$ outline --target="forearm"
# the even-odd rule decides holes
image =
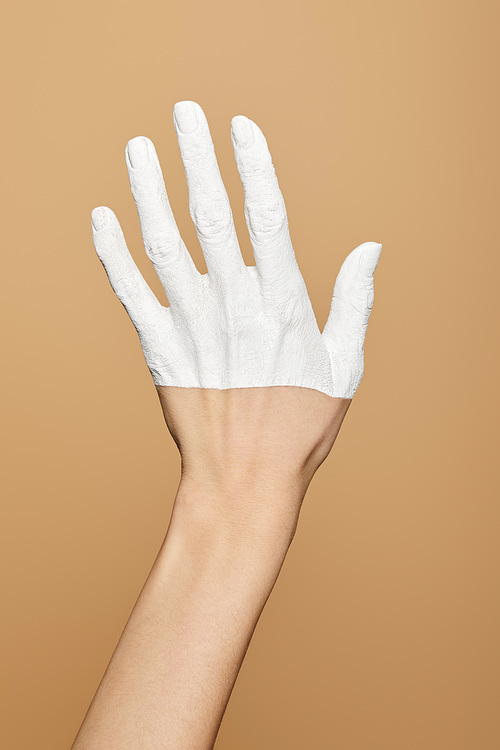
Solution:
[[[230,695],[258,619],[276,580],[295,530],[301,497],[283,497],[304,492],[299,482],[280,489],[259,482],[247,482],[232,489],[226,488],[215,497],[212,489],[205,494],[201,485],[180,484],[168,532],[73,746],[73,750],[118,750],[212,748]]]

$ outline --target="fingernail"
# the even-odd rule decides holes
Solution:
[[[127,147],[128,158],[132,167],[136,168],[144,166],[149,162],[149,149],[147,139],[141,136],[138,136],[128,142]]]
[[[176,103],[174,106],[174,119],[181,133],[186,134],[194,132],[198,125],[198,121],[195,103],[188,101],[182,101]]]
[[[106,207],[98,207],[93,210],[91,215],[92,223],[93,227],[95,231],[100,231],[104,229],[108,224],[109,213]]]
[[[255,139],[253,127],[251,121],[244,116],[235,116],[232,121],[232,130],[236,145],[240,148],[247,148],[251,146]]]

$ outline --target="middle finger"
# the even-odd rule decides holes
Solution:
[[[206,117],[200,105],[191,101],[176,102],[174,109],[174,122],[188,186],[190,211],[205,259],[209,277],[228,291],[246,269],[238,242],[229,200],[219,169]]]

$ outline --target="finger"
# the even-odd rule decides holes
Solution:
[[[162,310],[162,306],[147,284],[129,253],[122,230],[117,218],[112,210],[103,205],[92,210],[92,223],[93,239],[96,252],[103,265],[111,285],[115,293],[124,306],[137,330],[144,324],[150,324],[157,320]]]
[[[245,196],[245,215],[257,268],[262,279],[271,286],[292,278],[302,279],[296,260],[289,232],[289,227],[285,205],[265,136],[257,125],[249,119],[241,115],[233,117],[231,133],[235,157]]]
[[[146,252],[154,267],[171,305],[189,305],[193,286],[199,279],[200,275],[181,237],[170,206],[161,169],[154,145],[149,138],[139,136],[126,143],[126,160],[131,188],[138,212]]]
[[[323,331],[323,337],[328,350],[333,353],[340,353],[346,356],[355,356],[362,352],[368,322],[374,298],[373,276],[381,253],[382,245],[374,242],[367,242],[360,245],[348,255],[343,264],[335,283],[332,300],[330,313]]]
[[[188,186],[190,211],[205,259],[209,277],[226,288],[231,287],[237,277],[247,271],[241,253],[234,225],[229,199],[221,177],[207,121],[203,110],[197,103],[190,101],[176,102],[174,109],[174,122]]]

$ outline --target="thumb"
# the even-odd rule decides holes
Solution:
[[[335,283],[329,316],[322,334],[326,348],[333,357],[337,355],[344,364],[351,369],[349,377],[350,389],[356,390],[363,373],[363,347],[367,325],[374,299],[373,276],[381,253],[382,245],[375,242],[367,242],[360,245],[349,254],[343,263]]]

